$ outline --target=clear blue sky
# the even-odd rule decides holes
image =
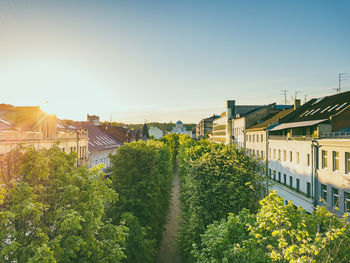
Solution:
[[[264,104],[283,101],[281,89],[287,89],[289,99],[299,90],[298,97],[303,99],[306,94],[308,99],[333,93],[338,84],[338,72],[350,72],[350,0],[328,1],[324,0],[262,1],[110,1],[71,0],[43,1],[28,0],[18,1],[1,0],[0,5],[0,73],[1,103],[9,103],[17,105],[39,105],[50,113],[56,113],[58,117],[79,120],[85,119],[87,113],[100,115],[104,119],[109,119],[112,112],[112,120],[130,122],[182,120],[186,122],[196,122],[210,114],[223,112],[226,99],[235,99],[237,104]],[[344,81],[343,90],[350,90],[350,80]]]

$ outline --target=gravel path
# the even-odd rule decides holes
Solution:
[[[170,206],[170,212],[168,216],[168,220],[165,227],[165,230],[161,244],[157,262],[160,263],[180,263],[182,262],[180,254],[177,249],[175,243],[176,237],[178,230],[178,217],[180,213],[179,190],[179,178],[176,173],[173,180],[172,199]]]

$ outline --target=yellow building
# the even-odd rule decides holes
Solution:
[[[82,128],[77,128],[64,121],[57,119],[55,115],[49,115],[42,111],[38,106],[34,107],[14,107],[12,108],[8,108],[5,110],[0,110],[0,154],[4,154],[10,151],[19,145],[28,146],[32,146],[37,149],[49,148],[58,143],[61,150],[67,153],[76,152],[78,155],[77,165],[82,166],[89,166],[88,153],[88,133],[86,129]]]

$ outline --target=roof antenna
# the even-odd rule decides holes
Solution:
[[[344,80],[348,80],[348,78],[346,78],[348,74],[349,73],[339,73],[338,76],[338,88],[336,89],[336,93],[341,93],[341,82]]]

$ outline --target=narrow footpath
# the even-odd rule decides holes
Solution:
[[[181,263],[181,257],[179,252],[175,245],[176,237],[178,231],[179,219],[178,217],[180,213],[179,189],[180,188],[179,183],[179,178],[176,172],[173,181],[172,198],[170,206],[170,212],[168,216],[168,220],[166,224],[161,244],[157,262],[160,263]]]

